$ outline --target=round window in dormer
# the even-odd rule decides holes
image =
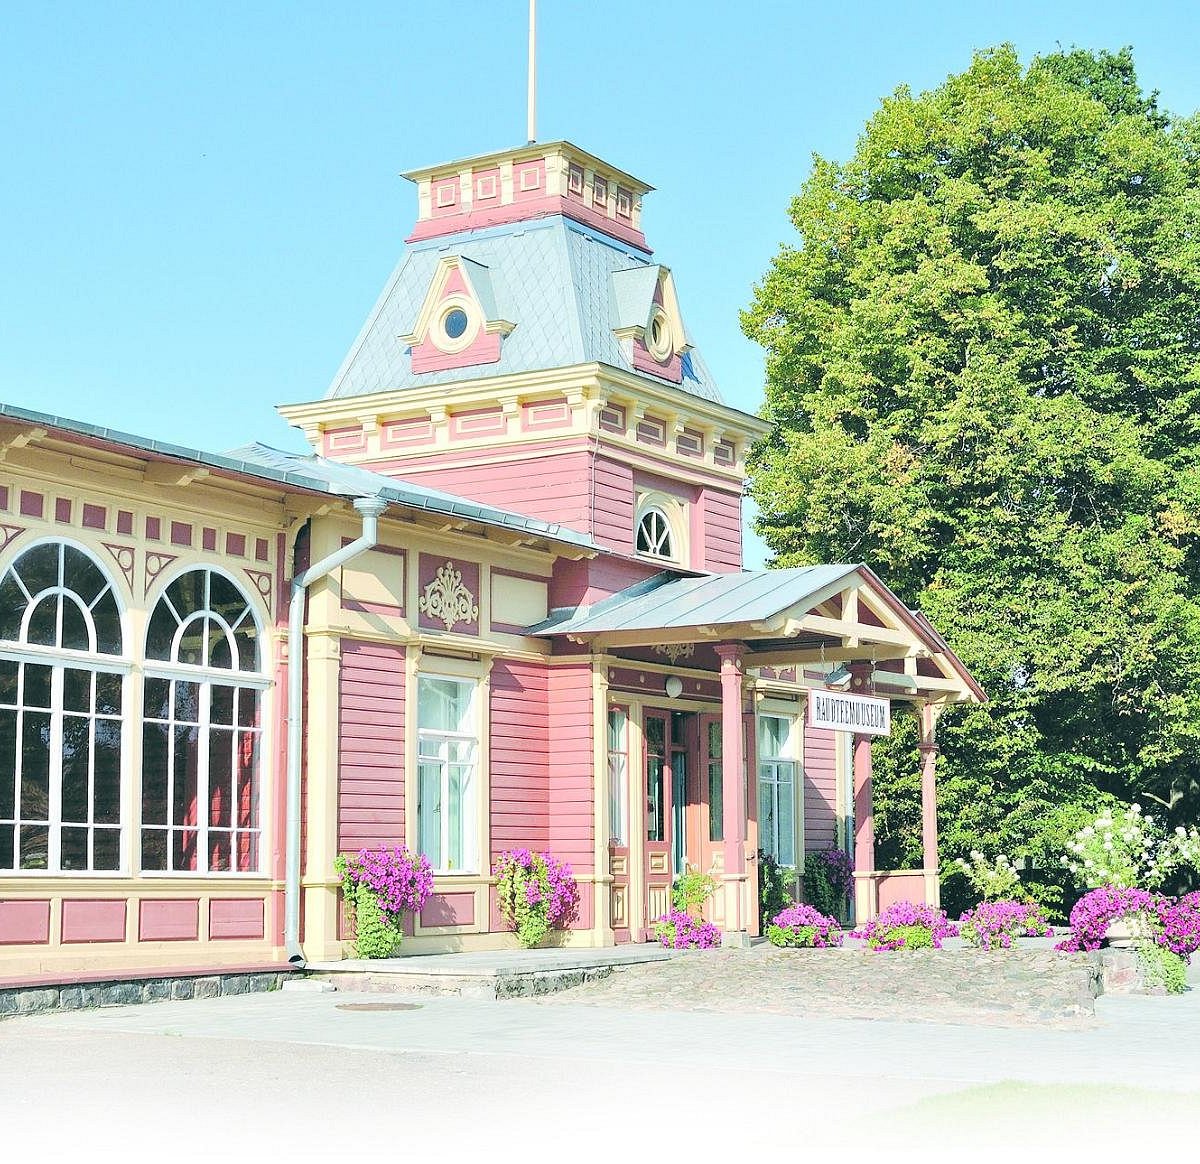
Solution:
[[[446,334],[452,340],[460,339],[466,332],[469,322],[466,312],[459,308],[452,308],[446,315],[443,322],[443,327]]]
[[[673,353],[673,344],[669,320],[662,308],[656,305],[652,311],[646,334],[646,346],[652,356],[660,362],[666,362]]]
[[[454,296],[443,304],[430,330],[430,337],[437,348],[444,353],[451,354],[463,351],[474,341],[482,323],[475,303],[463,296]]]

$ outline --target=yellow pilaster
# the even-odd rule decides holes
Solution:
[[[331,635],[320,634],[307,637],[306,789],[306,857],[302,882],[304,903],[303,920],[304,944],[309,957],[324,959],[339,957],[341,948],[337,938],[337,890],[333,866],[337,851],[339,678],[340,670],[340,639]]]

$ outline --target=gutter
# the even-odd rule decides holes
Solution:
[[[285,898],[284,942],[287,959],[294,969],[303,969],[306,961],[299,939],[300,905],[301,789],[303,727],[303,696],[305,603],[309,586],[358,555],[374,547],[378,540],[378,520],[387,507],[387,500],[378,496],[356,497],[352,503],[362,518],[362,533],[358,538],[293,578],[289,608],[288,640],[288,729],[285,826],[286,830]]]

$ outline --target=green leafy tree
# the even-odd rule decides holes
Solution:
[[[951,709],[942,719],[941,828],[946,862],[979,847],[1053,864],[1077,819],[1116,798],[1156,798],[1177,819],[1195,818],[1200,798],[1200,265],[1200,120],[1169,117],[1139,86],[1130,52],[1062,52],[1022,65],[1010,45],[977,54],[968,69],[920,96],[903,87],[883,102],[845,164],[818,158],[789,212],[800,239],[777,254],[743,318],[744,330],[767,349],[766,416],[777,428],[755,451],[751,471],[760,529],[779,565],[866,561],[938,626],[992,697],[984,707]],[[909,724],[877,750],[881,856],[911,864],[918,854],[915,732]]]

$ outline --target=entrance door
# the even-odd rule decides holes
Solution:
[[[696,749],[695,726],[697,717],[693,713],[648,711],[644,715],[646,816],[645,872],[646,899],[646,926],[644,940],[652,936],[653,922],[671,909],[671,889],[674,879],[686,869],[694,840],[689,838],[688,805],[695,802],[694,790],[689,787],[694,766],[691,759]]]
[[[643,730],[645,743],[644,785],[646,801],[646,823],[644,881],[646,889],[645,928],[641,938],[648,941],[652,936],[654,921],[670,910],[671,868],[672,860],[669,823],[671,786],[674,782],[670,772],[670,720],[667,712],[647,711],[644,716]]]

